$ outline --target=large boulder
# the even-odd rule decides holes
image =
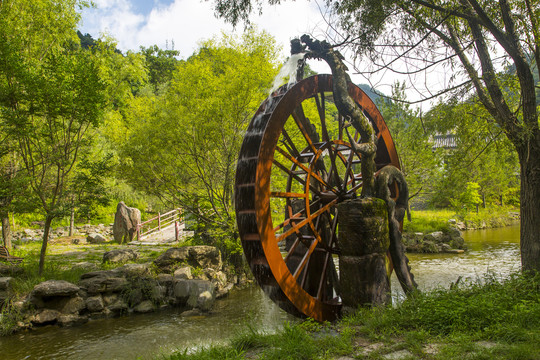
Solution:
[[[128,242],[132,241],[137,231],[138,226],[141,222],[141,214],[139,210],[135,208],[131,208],[125,205],[125,203],[121,201],[117,206],[117,209],[113,226],[113,236],[115,241],[119,243]]]
[[[32,297],[46,298],[53,297],[70,297],[75,295],[79,290],[78,286],[67,281],[61,280],[49,280],[44,282],[37,284],[34,288],[31,294]]]
[[[161,272],[171,273],[176,269],[183,266],[188,265],[194,268],[204,269],[209,268],[219,271],[222,269],[222,263],[220,251],[216,248],[211,246],[202,245],[200,246],[189,246],[169,249],[154,260],[154,263]]]
[[[87,292],[88,294],[93,295],[100,293],[109,292],[119,292],[126,288],[129,285],[127,279],[119,274],[119,272],[114,270],[108,271],[97,271],[84,274],[81,276],[81,280],[79,282],[79,286]]]
[[[98,233],[92,233],[88,235],[86,239],[87,243],[92,244],[102,244],[107,242],[107,239],[102,235]]]
[[[117,249],[115,250],[108,251],[103,254],[103,263],[121,263],[138,259],[139,253],[132,249]]]

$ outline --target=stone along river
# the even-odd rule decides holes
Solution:
[[[13,359],[151,359],[176,350],[183,350],[223,341],[250,327],[257,330],[270,332],[282,326],[285,321],[296,321],[282,311],[267,298],[257,286],[246,289],[232,292],[228,298],[217,301],[212,314],[207,316],[187,317],[180,315],[181,311],[168,310],[155,313],[110,319],[95,320],[78,327],[65,328],[49,327],[0,338],[1,359]],[[469,250],[462,254],[409,254],[412,268],[420,288],[425,290],[439,286],[447,287],[461,276],[462,280],[482,278],[489,271],[500,278],[519,269],[519,226],[505,228],[470,231],[463,233]],[[403,296],[394,285],[393,292],[394,299]],[[397,284],[397,279],[393,278],[393,284]]]

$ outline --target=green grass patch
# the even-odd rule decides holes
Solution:
[[[233,338],[228,345],[211,346],[191,353],[185,351],[161,358],[170,359],[335,359],[344,356],[355,358],[382,359],[389,354],[398,351],[408,352],[407,359],[540,359],[540,349],[537,345],[540,341],[540,275],[526,275],[516,274],[503,281],[489,275],[475,282],[464,283],[451,289],[440,289],[425,293],[416,294],[396,307],[364,308],[334,324],[320,324],[310,320],[295,325],[287,324],[275,334],[264,334],[251,329]]]
[[[447,231],[449,228],[448,220],[452,219],[463,222],[468,228],[498,227],[510,225],[515,221],[510,214],[512,212],[519,212],[519,209],[510,207],[490,206],[485,209],[480,208],[478,213],[472,212],[457,214],[455,211],[446,209],[426,210],[412,210],[411,215],[411,221],[404,219],[404,232],[411,233],[417,232],[428,233],[439,231]]]

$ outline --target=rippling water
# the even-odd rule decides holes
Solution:
[[[0,359],[153,359],[158,353],[168,354],[177,349],[182,350],[226,340],[236,333],[246,330],[250,326],[255,329],[271,331],[282,326],[284,321],[295,321],[265,297],[261,290],[255,287],[232,293],[229,297],[216,303],[214,314],[202,317],[182,317],[180,311],[170,310],[149,314],[111,319],[94,320],[83,326],[70,328],[47,327],[36,331],[22,333],[0,339]],[[461,276],[464,280],[481,278],[486,272],[491,272],[498,276],[503,277],[514,271],[519,270],[520,263],[519,250],[519,227],[507,227],[507,228],[471,231],[464,234],[469,250],[463,254],[410,254],[410,259],[413,272],[421,289],[430,289],[440,286],[447,287]],[[400,290],[393,286],[394,297],[401,297]],[[398,284],[395,278],[392,284]]]

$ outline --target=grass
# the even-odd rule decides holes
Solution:
[[[511,212],[519,212],[519,209],[510,207],[490,206],[485,209],[480,208],[478,213],[472,212],[457,214],[455,211],[446,209],[428,210],[412,210],[411,215],[412,221],[404,220],[404,232],[411,233],[417,232],[428,233],[439,231],[444,231],[448,230],[449,226],[448,220],[453,219],[464,222],[467,227],[476,228],[480,228],[483,224],[487,227],[497,227],[509,225],[514,221],[509,214]]]
[[[20,264],[21,271],[11,275],[13,278],[13,289],[16,298],[27,294],[32,290],[34,286],[41,282],[52,279],[57,280],[63,280],[75,283],[79,281],[81,275],[90,271],[88,268],[75,266],[78,263],[92,263],[97,270],[108,270],[123,265],[115,263],[111,264],[102,262],[104,252],[118,248],[126,248],[122,245],[103,244],[99,245],[75,245],[57,240],[49,244],[42,275],[38,275],[39,261],[41,246],[41,242],[31,242],[16,246],[18,247],[10,251],[12,255],[21,257],[25,260]],[[154,259],[169,247],[164,247],[158,249],[145,246],[135,247],[129,247],[138,251],[141,256],[134,262],[141,263],[146,262]]]
[[[222,359],[337,359],[342,356],[372,359],[384,359],[391,353],[401,351],[406,359],[540,359],[540,275],[526,275],[516,274],[503,281],[489,275],[476,281],[445,289],[415,295],[396,307],[374,308],[364,308],[334,324],[318,324],[311,319],[299,324],[285,324],[283,329],[274,334],[265,334],[248,328],[244,333],[236,335],[228,344],[204,348],[191,353],[185,351],[166,356],[161,355],[161,359],[176,360]]]

